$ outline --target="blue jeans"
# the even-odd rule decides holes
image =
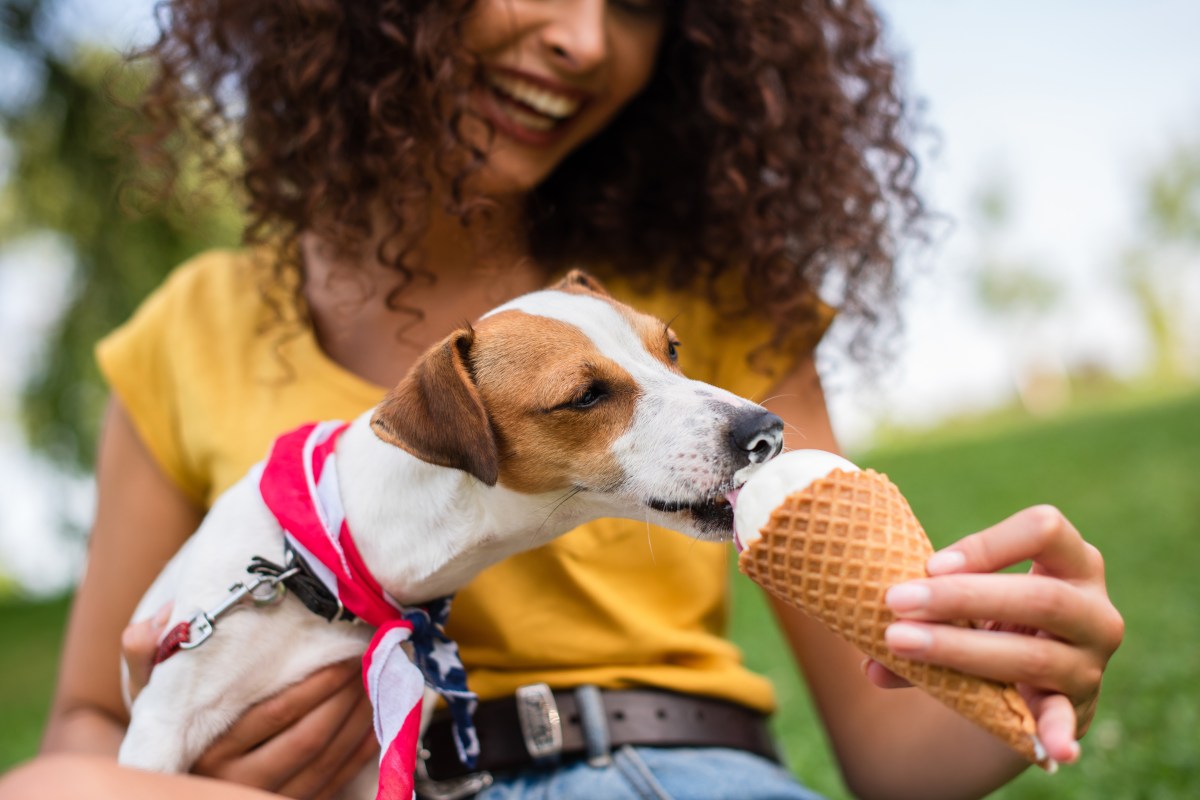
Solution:
[[[740,750],[717,748],[660,748],[625,746],[613,751],[611,766],[596,768],[580,760],[552,770],[528,770],[516,773],[497,775],[495,783],[477,796],[477,800],[820,800],[819,796],[798,784],[788,771],[771,761]]]

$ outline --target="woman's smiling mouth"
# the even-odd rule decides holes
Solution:
[[[512,70],[492,68],[486,71],[485,112],[498,129],[518,141],[537,146],[549,145],[559,138],[589,98],[585,93],[556,86],[542,79]]]

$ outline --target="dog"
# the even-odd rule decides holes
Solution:
[[[315,495],[337,489],[336,510],[353,536],[347,548],[396,609],[451,595],[485,568],[519,551],[535,548],[590,520],[606,516],[646,520],[700,539],[728,540],[733,531],[729,498],[757,467],[782,450],[782,420],[759,405],[683,375],[676,363],[676,338],[667,324],[618,302],[589,274],[575,270],[557,284],[510,301],[460,329],[426,352],[380,404],[318,444],[336,460],[336,487],[307,475]],[[197,641],[175,641],[176,656],[165,641],[151,679],[132,704],[130,724],[118,755],[121,763],[154,771],[183,772],[247,708],[326,665],[363,654],[379,635],[368,626],[326,621],[264,573],[255,591],[248,591],[247,565],[274,556],[285,570],[284,540],[293,527],[272,510],[268,489],[281,437],[269,459],[219,497],[199,528],[150,587],[132,617],[141,621],[173,600],[169,632],[183,631]],[[406,719],[381,725],[413,746],[415,739]],[[330,569],[337,572],[348,556],[339,549]],[[267,608],[250,609],[240,602],[247,594]],[[225,590],[240,575],[241,594]],[[315,546],[295,545],[309,559]],[[336,618],[347,616],[338,597]],[[311,433],[302,458],[311,457]]]

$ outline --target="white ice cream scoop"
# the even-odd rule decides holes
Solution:
[[[814,481],[827,475],[835,470],[858,471],[858,467],[841,456],[825,451],[808,449],[786,452],[761,466],[738,491],[734,505],[734,524],[735,542],[739,552],[761,537],[761,529],[768,521],[772,512],[792,493],[803,490]]]

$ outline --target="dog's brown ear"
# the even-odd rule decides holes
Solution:
[[[581,269],[572,269],[566,276],[549,288],[554,290],[565,291],[582,289],[606,297],[610,297],[609,293],[600,281],[587,272]]]
[[[498,479],[498,448],[483,403],[468,366],[469,352],[474,340],[474,332],[469,327],[457,331],[423,356],[403,380],[385,398],[372,415],[371,427],[379,438],[398,447],[427,462],[468,472],[489,486],[494,486]]]

